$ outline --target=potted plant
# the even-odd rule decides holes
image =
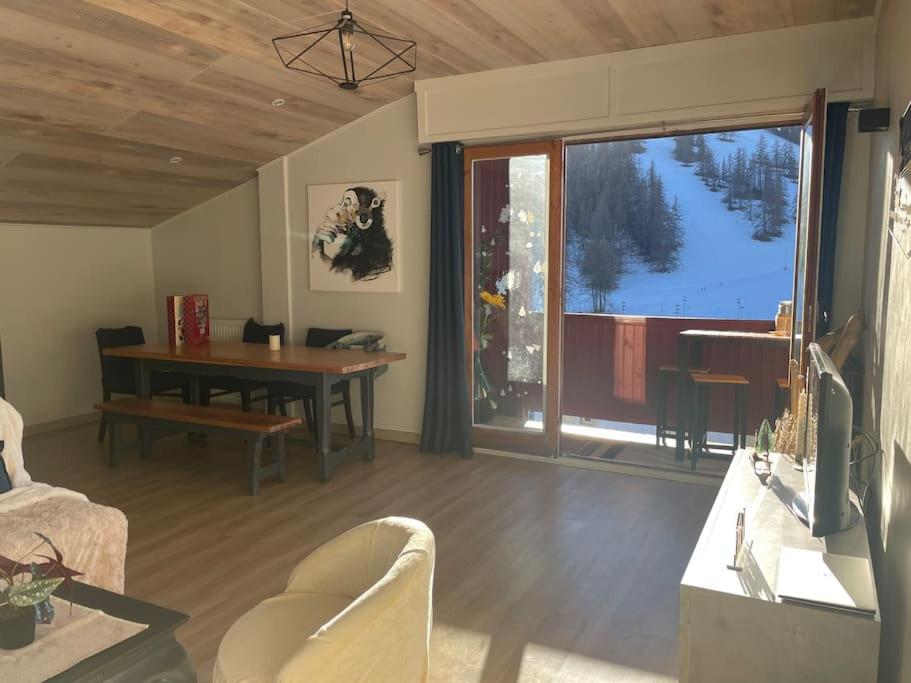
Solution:
[[[49,597],[61,584],[81,574],[64,566],[62,554],[46,536],[36,532],[41,541],[18,561],[0,555],[0,649],[10,650],[20,648],[34,642],[36,622],[50,623],[55,615]],[[55,556],[39,555],[44,562],[24,562],[40,550],[45,546],[49,547]]]

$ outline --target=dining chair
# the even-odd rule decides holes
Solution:
[[[316,398],[315,387],[287,382],[278,382],[270,384],[270,413],[279,410],[284,416],[287,404],[302,400],[305,418],[309,430],[314,438],[318,438],[315,416],[315,402]],[[331,390],[332,400],[331,407],[343,406],[344,410],[349,436],[355,438],[355,429],[351,404],[349,380],[340,380],[332,384]],[[305,346],[313,348],[324,348],[344,337],[353,333],[351,329],[308,328]]]
[[[243,411],[250,411],[254,402],[265,400],[268,394],[253,396],[255,391],[268,389],[268,384],[263,382],[256,382],[227,375],[222,376],[206,377],[200,378],[200,404],[209,405],[211,398],[240,393]],[[284,345],[285,327],[283,323],[268,325],[261,324],[251,318],[245,323],[242,338],[243,343],[268,344],[270,335],[278,335]]]
[[[144,332],[141,327],[131,325],[118,328],[100,328],[96,330],[96,340],[100,357],[103,397],[104,402],[111,400],[113,394],[136,395],[136,372],[134,359],[105,356],[103,352],[108,348],[145,344]],[[190,403],[190,378],[184,374],[172,372],[153,372],[151,376],[151,392],[153,396],[180,397],[184,403]],[[107,425],[106,419],[102,416],[98,436],[98,442],[104,441]]]

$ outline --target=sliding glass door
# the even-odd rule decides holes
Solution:
[[[656,414],[674,412],[674,406],[659,405],[659,366],[675,362],[679,330],[695,326],[710,329],[768,330],[778,302],[793,294],[792,371],[798,375],[807,342],[814,338],[825,103],[825,92],[817,92],[801,129],[799,117],[760,128],[700,130],[652,138],[578,142],[565,149],[562,140],[465,148],[465,242],[464,305],[466,353],[473,418],[473,441],[477,447],[555,456],[560,450],[561,414],[566,411],[563,431],[582,440],[583,453],[562,445],[567,454],[589,455],[592,433],[620,432],[654,444]],[[762,371],[763,378],[783,370]]]
[[[560,310],[562,142],[552,142],[469,148],[465,149],[466,195],[466,225],[465,244],[466,264],[465,295],[466,343],[473,411],[474,439],[476,446],[541,454],[556,453],[558,402],[557,382]]]

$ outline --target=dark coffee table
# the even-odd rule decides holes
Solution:
[[[197,679],[188,655],[175,638],[175,629],[189,619],[188,615],[75,581],[72,595],[69,588],[61,586],[56,593],[57,597],[93,609],[99,609],[108,614],[126,620],[150,625],[147,629],[85,660],[47,681],[55,683],[71,682],[86,683],[93,682],[140,683],[195,683]]]

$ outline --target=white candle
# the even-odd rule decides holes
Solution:
[[[281,339],[280,335],[269,335],[269,346],[270,350],[275,351],[280,350],[281,346]]]

